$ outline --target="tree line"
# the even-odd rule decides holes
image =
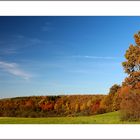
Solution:
[[[116,111],[120,109],[119,105],[120,103],[120,98],[117,93],[120,88],[121,87],[115,84],[110,89],[109,95],[71,95],[51,96],[36,96],[24,97],[20,97],[5,99],[1,99],[0,102],[0,116],[3,117],[43,117],[62,116],[78,116],[91,115],[100,114],[113,111]]]

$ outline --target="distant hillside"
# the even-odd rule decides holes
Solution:
[[[37,96],[23,97],[19,97],[4,99],[0,99],[0,117],[43,117],[62,116],[78,116],[89,115],[100,114],[105,112],[104,110],[100,108],[100,104],[102,100],[106,95],[63,95],[59,96]]]

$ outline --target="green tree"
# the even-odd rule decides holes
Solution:
[[[115,104],[114,101],[116,101],[118,100],[114,100],[114,96],[116,99],[116,94],[119,94],[117,93],[120,88],[120,86],[116,84],[114,84],[110,89],[109,94],[106,96],[104,98],[101,102],[101,103],[100,107],[106,110],[106,112],[109,112],[115,110],[113,109],[113,104]],[[119,103],[116,103],[117,104]],[[115,105],[114,106],[117,106]]]
[[[113,94],[114,96],[115,92],[116,94],[119,88],[120,90],[120,85],[114,84],[110,89],[109,94]]]

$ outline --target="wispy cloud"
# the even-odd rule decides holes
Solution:
[[[113,57],[107,56],[103,57],[105,56],[90,56],[86,55],[84,56],[76,55],[78,56],[71,56],[74,58],[83,58],[87,59],[85,58],[90,59],[97,59],[108,60],[117,59],[117,57]]]
[[[0,50],[0,55],[4,56],[18,54],[16,53],[21,53],[22,51],[20,50],[23,50],[24,48],[24,50],[30,47],[36,47],[42,45],[44,43],[45,45],[46,41],[45,43],[41,40],[37,38],[28,38],[24,36],[20,35],[14,35],[10,37],[13,38],[8,41],[5,40],[3,43],[2,45],[1,43]]]
[[[31,77],[31,75],[27,73],[20,69],[16,63],[11,63],[0,61],[0,68],[7,72],[11,74],[22,78],[26,80],[30,79]]]
[[[14,36],[19,39],[24,39],[26,37],[23,35],[19,34]]]
[[[46,31],[46,32],[51,30],[52,29],[51,24],[50,22],[47,22],[41,27],[42,31]]]
[[[0,50],[0,54],[8,55],[9,54],[16,54],[17,52],[18,51],[14,48],[5,48],[7,49]]]

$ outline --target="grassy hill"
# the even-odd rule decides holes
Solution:
[[[129,123],[134,124],[140,124],[140,122],[126,122],[126,121],[124,122],[120,121],[119,114],[118,110],[117,112],[114,112],[97,115],[91,116],[87,116],[71,117],[55,117],[39,118],[24,118],[8,117],[1,117],[0,120],[0,124],[131,124]]]

